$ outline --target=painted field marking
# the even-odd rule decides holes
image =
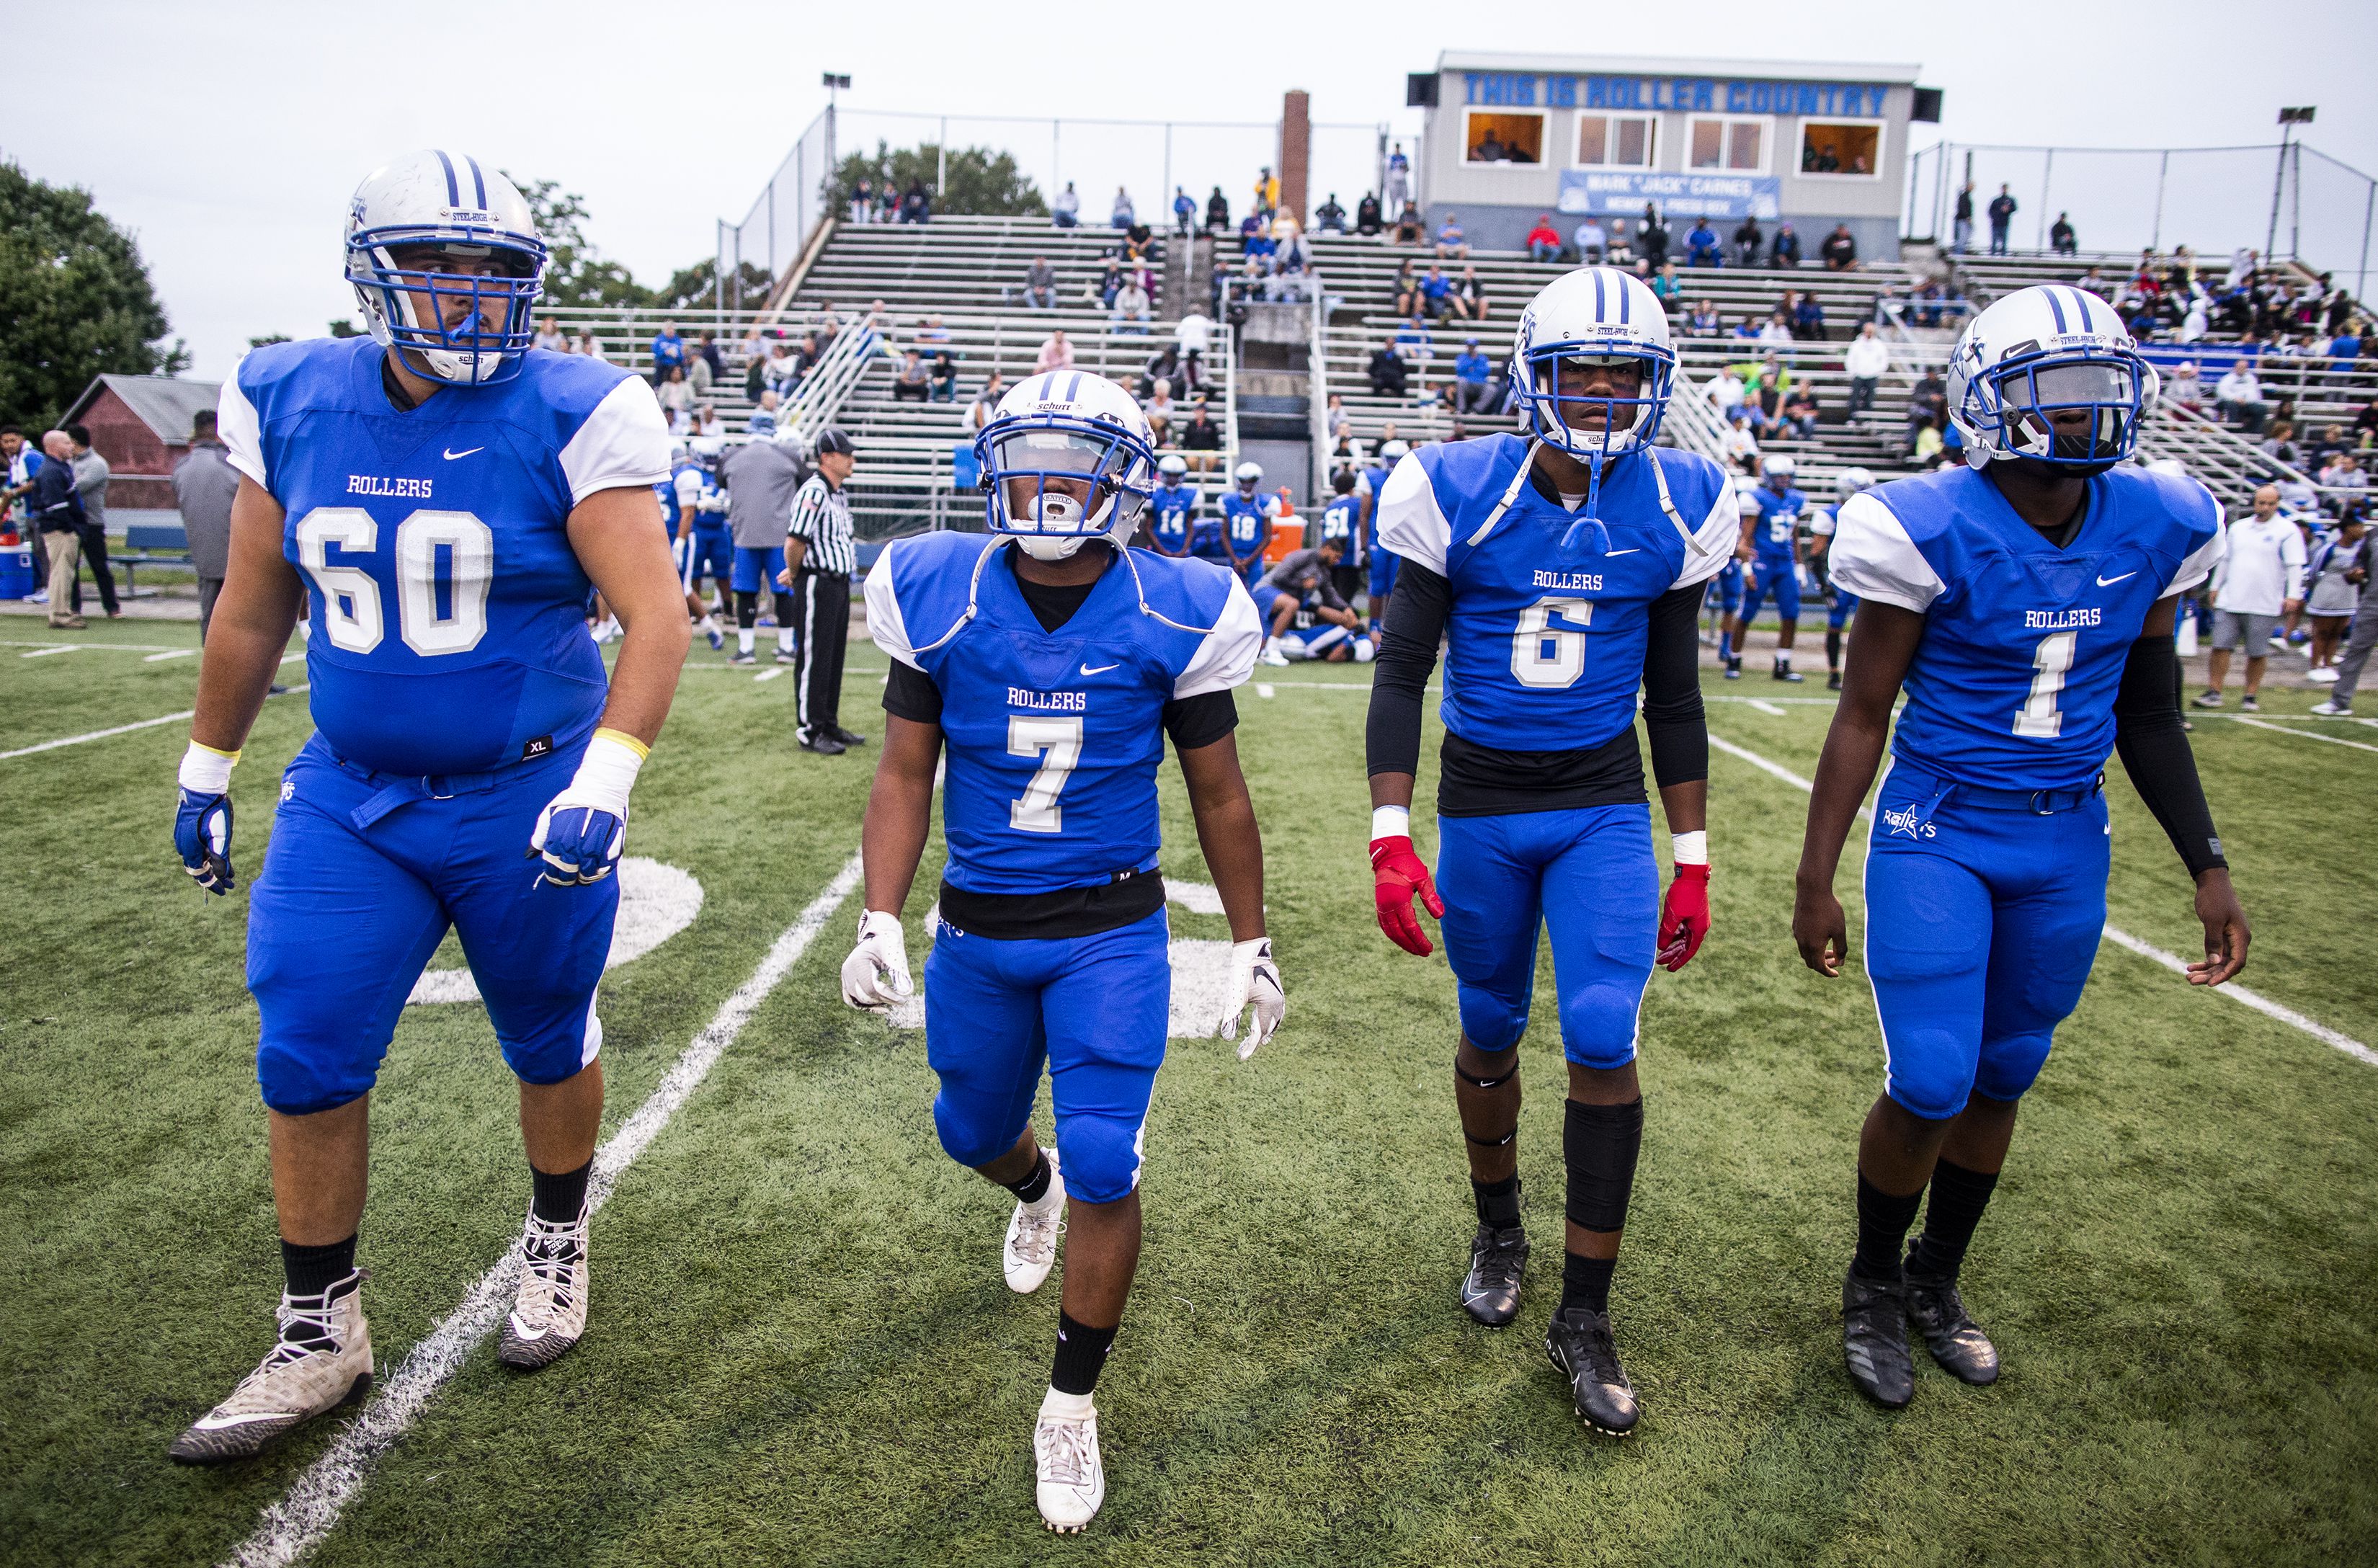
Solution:
[[[1758,699],[1745,698],[1738,700],[1744,704],[1757,711],[1774,716],[1787,716],[1784,709],[1769,700]]]
[[[2342,746],[2371,752],[2378,752],[2378,746],[2309,730],[2297,729],[2254,717],[2236,714],[2215,714],[2210,716],[2270,732],[2291,736],[2304,739]]]
[[[153,664],[197,656],[199,651],[196,649],[178,649],[145,655],[142,662]]]
[[[83,644],[61,644],[38,649],[19,655],[24,660],[37,659],[80,652]]]
[[[752,677],[754,684],[768,682],[780,677],[786,673],[786,666],[775,666],[759,672]]]
[[[0,752],[0,760],[27,756],[188,720],[195,716],[195,709],[179,712],[75,736],[58,738],[15,749]],[[309,684],[300,684],[279,695],[292,696],[303,693],[309,689]]]
[[[257,1529],[225,1562],[235,1568],[288,1568],[325,1538],[364,1484],[375,1461],[400,1439],[474,1348],[493,1333],[509,1312],[521,1267],[516,1245],[466,1291],[457,1308],[412,1347],[355,1418],[279,1500],[266,1507]],[[827,886],[778,937],[749,979],[722,1003],[710,1023],[696,1035],[643,1103],[595,1154],[588,1200],[590,1213],[602,1207],[622,1176],[665,1128],[861,880],[862,860],[855,853]]]
[[[2209,988],[2213,993],[2298,1029],[2367,1064],[2378,1066],[2378,1051],[2232,981]],[[1710,745],[1806,792],[1813,792],[1813,783],[1758,754],[1711,734]],[[2187,968],[2186,961],[2108,924],[2102,932],[2105,940],[2183,976]],[[1860,807],[1859,817],[1871,819],[1871,807]]]

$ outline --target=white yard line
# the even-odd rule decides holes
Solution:
[[[2213,714],[2208,716],[2224,719],[2229,722],[2283,735],[2377,753],[2378,746],[2308,730],[2300,730],[2255,717],[2237,714]]]
[[[2378,1053],[2369,1047],[2232,981],[2211,988],[2215,994],[2290,1025],[2365,1063],[2378,1067]],[[1711,734],[1711,746],[1804,791],[1813,791],[1810,781],[1750,750]],[[2182,975],[2188,967],[2184,960],[2109,925],[2103,931],[2104,940]],[[1860,817],[1871,817],[1870,807],[1861,807]]]
[[[0,761],[78,745],[190,719],[195,716],[195,710],[187,710],[75,736],[58,738],[15,749],[0,752]],[[301,684],[280,695],[297,695],[309,690],[309,684]]]
[[[91,651],[151,652],[174,651],[174,645],[117,643],[98,641],[65,643],[16,640],[0,640],[0,647],[47,649],[62,650],[78,648]]]
[[[62,644],[41,648],[20,654],[19,658],[30,660],[75,652],[82,650],[83,644]]]
[[[777,666],[763,670],[751,677],[755,684],[775,680],[786,673],[785,666]]]
[[[1257,683],[1255,687],[1256,693],[1259,698],[1265,700],[1272,700],[1276,698],[1276,691],[1273,683]]]
[[[1739,700],[1744,704],[1757,711],[1774,716],[1787,716],[1784,709],[1769,700],[1750,698],[1744,698]]]
[[[199,649],[175,649],[146,655],[142,661],[146,663],[157,663],[167,662],[198,655]]]
[[[359,1415],[280,1499],[265,1509],[257,1530],[225,1561],[237,1568],[286,1568],[320,1543],[366,1481],[376,1459],[398,1441],[475,1347],[494,1332],[509,1311],[520,1264],[515,1248],[468,1288],[456,1309],[409,1351]],[[724,1002],[646,1099],[595,1154],[589,1197],[590,1212],[604,1205],[619,1179],[667,1126],[763,1002],[860,882],[862,861],[856,854],[777,939],[749,979]]]

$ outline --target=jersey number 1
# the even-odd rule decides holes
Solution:
[[[1515,678],[1524,687],[1538,688],[1564,688],[1574,684],[1582,674],[1587,633],[1573,628],[1590,626],[1593,602],[1568,598],[1546,598],[1522,611],[1512,639],[1511,670]],[[1554,627],[1555,617],[1575,624],[1568,627]]]
[[[1011,802],[1011,827],[1016,831],[1051,834],[1063,832],[1062,808],[1057,800],[1081,756],[1085,721],[1079,717],[1065,718],[1011,716],[1008,733],[1008,750],[1011,755],[1043,759],[1020,796]]]
[[[394,531],[394,554],[401,638],[417,655],[433,656],[463,652],[476,646],[487,630],[486,605],[494,568],[493,531],[472,512],[424,509],[410,513]],[[324,507],[307,512],[294,529],[301,564],[323,602],[325,630],[334,647],[357,654],[372,652],[384,638],[384,615],[378,581],[360,566],[329,565],[326,553],[334,544],[346,555],[368,555],[377,549],[378,522],[361,508]],[[440,603],[440,576],[445,578],[444,604]],[[439,572],[441,551],[446,557],[446,570]]]
[[[2057,704],[2075,656],[2078,631],[2064,631],[2044,637],[2035,649],[2035,672],[2026,700],[2014,718],[2012,734],[2030,738],[2056,738],[2060,733],[2061,716]]]

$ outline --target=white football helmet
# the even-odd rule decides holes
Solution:
[[[1796,473],[1796,464],[1795,460],[1787,454],[1772,454],[1762,458],[1760,471],[1762,479],[1770,480],[1778,479],[1784,481],[1786,489]]]
[[[431,150],[407,154],[366,176],[352,198],[345,248],[347,272],[367,328],[378,343],[403,353],[409,366],[435,379],[462,385],[486,385],[516,374],[534,338],[531,310],[540,295],[547,255],[528,204],[505,175],[462,152]],[[492,271],[448,270],[456,262]],[[419,306],[425,294],[432,305],[426,319]]]
[[[1995,461],[2025,458],[2084,474],[2102,473],[2131,455],[2160,389],[2156,372],[2140,355],[2131,334],[2106,301],[2071,285],[2045,284],[2023,288],[1995,302],[1971,319],[1951,357],[1946,398],[1952,417],[1964,437],[1965,460],[1977,470]],[[2059,415],[2081,415],[2081,420],[2059,430]]]
[[[1233,480],[1243,494],[1251,494],[1263,479],[1263,469],[1254,461],[1243,461],[1233,470]]]
[[[1543,288],[1523,311],[1515,333],[1511,363],[1513,390],[1524,424],[1535,438],[1583,461],[1604,459],[1652,445],[1664,415],[1677,365],[1665,309],[1648,286],[1622,269],[1593,266],[1567,273]],[[1639,362],[1641,376],[1632,396],[1584,397],[1576,389],[1579,375],[1590,366],[1620,361]],[[1599,427],[1572,425],[1569,413],[1600,417]]]
[[[1188,472],[1185,460],[1178,454],[1171,454],[1161,459],[1158,465],[1158,471],[1167,485],[1177,485],[1184,479]]]
[[[1149,426],[1135,400],[1121,385],[1087,372],[1055,371],[1030,377],[1006,394],[975,442],[984,485],[991,492],[986,523],[992,533],[1016,537],[1018,546],[1039,560],[1071,557],[1091,538],[1109,538],[1119,546],[1125,543],[1153,492],[1155,467]]]
[[[1384,465],[1391,469],[1404,457],[1408,455],[1411,449],[1409,443],[1399,438],[1384,443],[1379,449],[1379,456]]]
[[[1874,487],[1877,482],[1873,474],[1863,467],[1851,467],[1842,471],[1834,479],[1835,493],[1843,501]]]

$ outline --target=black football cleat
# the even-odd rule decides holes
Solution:
[[[1463,1309],[1481,1324],[1492,1327],[1507,1326],[1518,1314],[1524,1265],[1530,1251],[1523,1227],[1516,1226],[1499,1228],[1481,1224],[1473,1239],[1471,1264],[1460,1287]]]
[[[835,738],[847,748],[854,748],[867,743],[866,735],[837,726],[833,732]]]
[[[1851,1377],[1862,1392],[1887,1408],[1899,1409],[1910,1403],[1914,1391],[1914,1364],[1906,1335],[1906,1287],[1897,1283],[1884,1284],[1863,1279],[1853,1269],[1845,1277],[1844,1289],[1844,1358]]]
[[[798,744],[800,749],[816,754],[831,756],[843,754],[848,748],[832,736],[821,734],[799,738]]]
[[[1836,670],[1829,673],[1826,688],[1830,691],[1840,692],[1843,688],[1843,679],[1840,672]]]
[[[2000,1366],[1995,1347],[1967,1313],[1954,1280],[1928,1280],[1910,1271],[1906,1281],[1905,1299],[1907,1317],[1916,1332],[1923,1337],[1935,1362],[1968,1385],[1985,1386],[1996,1382]]]
[[[1634,1393],[1616,1355],[1608,1315],[1579,1307],[1555,1311],[1549,1322],[1545,1348],[1551,1362],[1568,1379],[1577,1414],[1597,1431],[1621,1439],[1630,1434],[1640,1416]]]

